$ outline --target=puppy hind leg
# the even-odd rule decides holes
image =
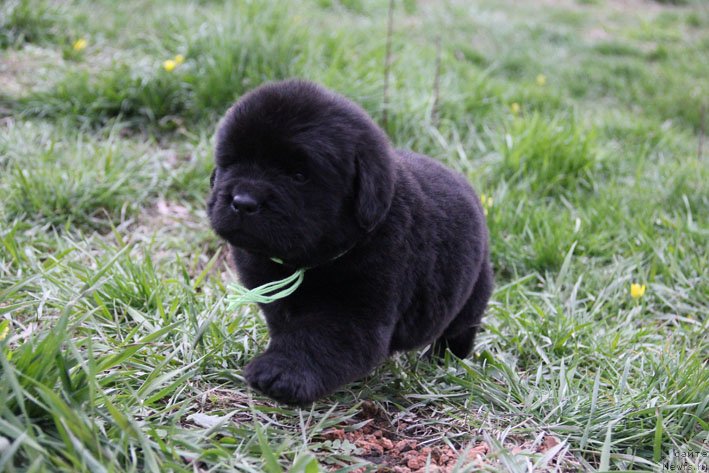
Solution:
[[[476,332],[477,332],[477,327],[470,327],[453,336],[443,336],[436,340],[432,347],[431,354],[437,358],[443,358],[447,349],[451,351],[456,357],[463,359],[469,354],[472,349]]]
[[[435,342],[432,348],[433,354],[442,358],[447,348],[457,357],[464,358],[469,354],[473,347],[475,336],[493,290],[493,276],[489,261],[486,260],[483,264],[481,271],[472,293],[459,313],[444,332],[442,336]]]

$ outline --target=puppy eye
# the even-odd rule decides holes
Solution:
[[[301,173],[295,173],[291,175],[292,180],[298,183],[303,183],[307,182],[308,178],[305,174]]]

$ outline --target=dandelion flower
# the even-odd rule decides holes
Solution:
[[[510,112],[511,110],[512,114],[517,115],[520,113],[521,109],[519,103],[515,102],[510,105]]]
[[[632,283],[630,289],[630,294],[633,299],[638,299],[642,297],[645,293],[646,291],[646,285],[641,285],[636,283]]]
[[[171,72],[177,67],[178,63],[173,59],[168,59],[163,62],[163,69],[168,72]]]
[[[538,74],[536,78],[536,81],[537,85],[542,86],[543,86],[546,84],[547,80],[546,76],[543,74]]]
[[[173,59],[176,64],[177,65],[181,65],[183,62],[184,64],[185,59],[184,55],[180,54],[177,54]]]
[[[73,44],[72,47],[74,51],[79,52],[83,50],[87,47],[88,43],[86,39],[84,38],[79,38],[81,39],[77,39]]]

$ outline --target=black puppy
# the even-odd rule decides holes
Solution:
[[[384,132],[353,102],[310,82],[290,80],[264,85],[247,94],[228,110],[216,134],[216,163],[207,211],[213,229],[232,246],[232,255],[243,285],[250,288],[291,275],[297,268],[308,268],[301,286],[285,299],[262,306],[272,339],[266,351],[248,364],[243,373],[250,386],[279,401],[305,405],[364,375],[394,352],[419,348],[433,342],[437,354],[448,348],[459,358],[468,355],[493,287],[486,225],[480,201],[466,180],[432,159],[412,152],[394,150]]]

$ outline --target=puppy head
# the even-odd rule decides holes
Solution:
[[[211,179],[212,191],[208,200],[208,213],[211,225],[218,234],[235,246],[299,265],[311,265],[326,261],[355,244],[365,233],[371,231],[385,217],[391,202],[394,187],[393,152],[387,138],[362,109],[345,98],[309,82],[290,80],[264,85],[247,94],[229,109],[217,130],[215,155],[216,167]]]

